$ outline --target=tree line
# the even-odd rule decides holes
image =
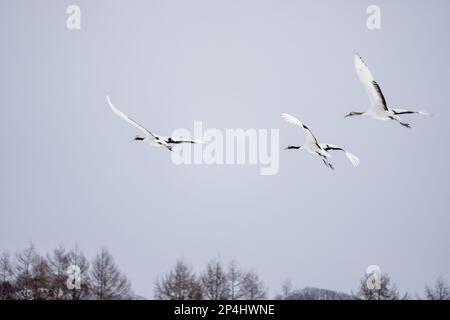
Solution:
[[[79,248],[67,249],[60,245],[50,253],[41,256],[32,243],[26,248],[12,255],[7,252],[0,253],[0,300],[110,300],[143,299],[133,293],[131,283],[116,264],[113,257],[106,248],[100,249],[92,260],[88,260]],[[427,285],[422,296],[411,296],[406,293],[401,294],[388,274],[381,274],[378,289],[368,288],[367,277],[361,279],[356,293],[345,293],[332,290],[310,287],[294,289],[290,281],[283,282],[281,292],[273,297],[269,297],[267,287],[255,271],[242,269],[235,260],[226,265],[218,258],[209,261],[201,272],[197,274],[184,260],[178,260],[170,271],[156,279],[153,290],[155,299],[166,300],[258,300],[270,298],[281,300],[391,300],[409,299],[450,300],[450,288],[444,278],[439,277],[432,286]],[[71,266],[76,266],[76,274],[72,274]],[[74,276],[78,277],[79,287],[75,286],[76,280]]]
[[[48,254],[42,257],[36,250],[34,245],[30,243],[28,247],[12,256],[7,252],[3,252],[0,256],[0,300],[82,300],[86,299],[101,300],[132,299],[134,295],[131,289],[131,284],[124,274],[120,272],[112,256],[106,248],[102,248],[90,262],[78,248],[67,250],[61,245]],[[77,266],[79,274],[79,289],[70,285],[71,278],[67,271],[71,265]]]
[[[258,300],[267,298],[267,288],[254,270],[246,271],[241,269],[236,261],[232,261],[226,268],[219,259],[214,259],[207,263],[205,269],[200,275],[196,275],[188,265],[182,260],[177,261],[173,269],[164,276],[156,281],[154,291],[156,299],[169,300],[236,300],[240,299],[249,300]]]

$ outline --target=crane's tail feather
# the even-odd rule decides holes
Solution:
[[[421,115],[428,116],[433,116],[433,114],[425,110],[421,110],[421,111],[416,112]]]
[[[360,159],[355,155],[349,152],[345,152],[345,154],[347,157],[351,162],[354,167],[357,167],[359,165],[360,161]]]
[[[411,108],[407,107],[406,108],[408,109],[398,108],[392,108],[393,113],[396,115],[414,114],[417,114],[425,116],[431,116],[433,115],[429,112],[425,110],[415,111],[411,111]]]

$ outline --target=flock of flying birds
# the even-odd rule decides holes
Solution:
[[[423,111],[413,111],[397,108],[389,108],[382,92],[369,69],[360,56],[357,53],[354,58],[355,67],[358,77],[369,97],[370,102],[370,106],[367,111],[362,112],[352,111],[344,117],[360,116],[358,115],[369,116],[377,120],[388,121],[392,120],[407,128],[412,128],[409,124],[401,121],[400,115],[410,114],[431,115]],[[360,161],[358,157],[338,146],[331,144],[325,144],[319,143],[309,128],[294,116],[286,113],[282,113],[282,118],[288,122],[303,129],[305,136],[305,143],[299,146],[291,145],[285,148],[289,150],[305,150],[312,154],[319,156],[327,167],[334,169],[329,159],[331,156],[328,151],[343,151],[354,167],[359,165]],[[171,137],[166,137],[158,135],[148,130],[126,115],[114,106],[107,95],[107,102],[114,113],[143,132],[143,136],[136,136],[134,140],[139,141],[145,141],[151,145],[156,146],[162,146],[171,151],[174,145],[185,143],[203,143],[203,141]]]

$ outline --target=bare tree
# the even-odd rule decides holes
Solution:
[[[52,298],[50,291],[51,285],[51,281],[52,277],[50,267],[47,260],[44,257],[38,256],[37,261],[32,270],[32,276],[31,287],[33,295],[33,300],[47,300]]]
[[[190,268],[181,260],[177,261],[173,270],[172,270],[161,279],[157,279],[155,286],[155,298],[162,300],[201,300],[203,296],[201,285],[197,278]]]
[[[11,258],[8,252],[3,252],[0,256],[0,300],[10,300],[15,299],[14,274],[14,267],[12,263]]]
[[[207,264],[206,269],[203,273],[200,278],[204,291],[206,297],[211,300],[226,300],[230,298],[230,290],[227,279],[227,276],[222,264],[218,259],[214,259]]]
[[[50,268],[46,259],[40,256],[37,252],[33,244],[31,244],[26,248],[17,254],[16,253],[15,272],[16,275],[15,280],[16,298],[22,300],[44,300],[50,298],[49,291],[51,275]]]
[[[301,289],[292,291],[290,294],[284,297],[284,300],[352,300],[354,299],[351,295],[344,293],[332,290],[312,287],[306,287]]]
[[[282,284],[281,293],[274,298],[277,300],[353,300],[354,298],[352,295],[332,290],[313,287],[307,287],[300,289],[293,289],[291,281],[287,280]]]
[[[242,294],[242,298],[249,300],[256,300],[265,299],[267,294],[266,293],[266,289],[264,283],[259,278],[255,271],[249,271],[243,275],[241,288]]]
[[[429,300],[450,300],[450,289],[445,280],[443,277],[439,277],[436,281],[433,287],[426,286],[425,291],[425,298]]]
[[[380,285],[379,289],[372,289],[368,287],[367,282],[367,277],[362,278],[360,282],[360,286],[359,287],[358,292],[355,297],[356,299],[367,300],[392,300],[407,299],[406,293],[402,298],[399,293],[395,285],[391,283],[390,278],[388,274],[381,274],[380,279]]]
[[[130,284],[126,277],[121,273],[116,265],[112,256],[106,248],[102,248],[98,254],[97,254],[92,263],[91,278],[91,288],[92,298],[98,300],[110,300],[131,299],[132,297]]]
[[[89,263],[84,254],[80,251],[78,247],[76,247],[67,253],[68,258],[68,264],[77,266],[80,270],[80,289],[74,289],[70,290],[70,299],[74,300],[89,299],[89,294],[91,290],[91,280],[89,274]]]
[[[83,253],[76,247],[68,252],[61,244],[53,251],[51,255],[46,255],[51,272],[51,280],[49,290],[52,299],[57,300],[74,300],[89,299],[89,289],[90,287],[88,270],[89,268],[89,264]],[[80,272],[79,276],[80,278],[80,288],[76,287],[72,288],[68,286],[68,282],[70,274],[68,272],[69,266],[75,266],[79,268]]]
[[[49,293],[54,300],[66,299],[69,291],[67,287],[66,282],[68,276],[66,272],[68,268],[69,264],[69,260],[68,255],[65,248],[61,244],[53,251],[52,255],[47,255],[48,264],[51,272],[50,291]]]
[[[16,294],[17,299],[22,300],[30,300],[34,298],[33,286],[33,276],[34,268],[39,261],[39,257],[33,244],[31,244],[22,251],[16,254],[15,265],[15,272],[16,276],[15,280]]]
[[[289,280],[287,280],[283,282],[281,288],[281,293],[276,295],[275,298],[277,300],[291,300],[291,297],[293,293],[293,286],[291,281]]]
[[[234,260],[229,264],[227,272],[227,276],[229,291],[229,299],[232,300],[237,300],[241,298],[242,298],[243,294],[241,286],[242,286],[243,280],[243,273],[240,269],[237,262]]]

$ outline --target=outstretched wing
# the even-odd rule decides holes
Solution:
[[[324,149],[326,151],[334,150],[343,151],[347,157],[351,162],[354,167],[355,165],[355,167],[359,165],[360,161],[358,157],[351,153],[338,146],[330,144],[320,144],[320,147]]]
[[[143,132],[144,134],[149,135],[150,135],[156,138],[157,136],[158,135],[154,134],[145,128],[129,117],[122,112],[118,109],[112,104],[110,99],[109,96],[106,96],[107,101],[112,111],[117,115],[135,127]]]
[[[388,110],[387,106],[386,101],[379,85],[378,85],[369,69],[362,59],[358,54],[355,54],[354,60],[356,72],[361,83],[365,89],[369,97],[371,104],[372,108],[382,109],[386,111]]]
[[[283,119],[289,123],[293,124],[300,127],[304,130],[305,136],[307,141],[311,142],[311,141],[317,144],[317,140],[313,134],[307,126],[306,126],[296,118],[295,117],[291,115],[286,113],[282,113],[281,115]]]

